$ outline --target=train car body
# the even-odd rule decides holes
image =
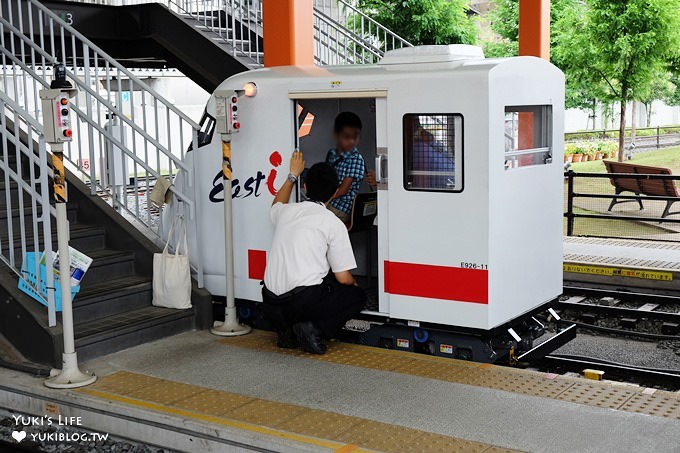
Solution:
[[[389,52],[378,65],[331,67],[281,67],[251,71],[231,77],[220,85],[207,105],[199,147],[187,154],[185,163],[194,170],[197,195],[198,232],[189,228],[190,251],[200,250],[207,290],[216,295],[225,295],[223,195],[221,175],[221,135],[215,132],[216,98],[238,97],[238,132],[231,134],[233,174],[233,205],[235,293],[238,300],[261,302],[261,282],[273,231],[268,212],[275,192],[287,177],[289,157],[297,146],[303,151],[308,166],[324,159],[333,142],[332,129],[334,116],[341,111],[357,112],[364,124],[359,148],[369,169],[378,169],[377,214],[372,236],[351,235],[359,268],[357,274],[374,278],[376,304],[366,313],[415,325],[426,323],[486,331],[508,324],[556,298],[562,291],[563,196],[562,165],[564,97],[564,76],[554,65],[535,57],[485,59],[479,48],[468,46],[425,46]],[[436,167],[418,164],[417,160],[443,158],[449,163]],[[254,97],[242,95],[245,84],[257,87]],[[173,215],[173,206],[169,206],[165,215]],[[361,193],[372,190],[364,183]]]

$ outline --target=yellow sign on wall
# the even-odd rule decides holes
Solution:
[[[564,272],[598,275],[607,276],[618,277],[638,278],[652,280],[669,281],[673,281],[673,274],[670,272],[666,272],[652,271],[640,269],[621,268],[598,266],[576,264],[564,263],[563,268]]]

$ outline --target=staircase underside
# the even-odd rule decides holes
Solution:
[[[44,1],[43,4],[57,14],[69,13],[73,21],[72,26],[123,65],[130,68],[176,68],[210,93],[221,83],[230,76],[252,68],[252,61],[246,58],[234,57],[229,51],[229,46],[213,34],[202,29],[199,22],[176,14],[159,4],[152,3],[122,7],[57,1]],[[72,49],[66,45],[66,61],[71,65]],[[252,35],[244,38],[252,40],[259,40],[261,49],[261,37]],[[0,0],[4,4],[9,0]],[[25,30],[30,29],[26,23]]]

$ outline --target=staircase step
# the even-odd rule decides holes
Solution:
[[[0,205],[0,233],[7,233],[8,229],[8,216],[11,220],[14,234],[16,235],[20,228],[23,214],[24,228],[28,231],[32,230],[33,214],[33,209],[30,200],[24,198],[24,208],[20,210],[18,202],[12,205],[12,208],[8,210],[6,206]],[[78,206],[74,203],[67,205],[67,217],[70,222],[77,223]],[[37,217],[42,215],[42,208],[36,204]],[[53,216],[51,219],[52,227],[56,229],[56,220]]]
[[[94,260],[83,278],[83,283],[88,285],[100,283],[115,279],[134,275],[134,261],[135,255],[133,251],[125,251],[109,249],[92,250],[86,254]]]
[[[82,224],[70,224],[70,246],[89,255],[92,250],[100,249],[105,246],[105,229],[101,226]],[[28,230],[26,236],[26,247],[27,251],[34,251],[35,247],[32,225]],[[14,250],[15,256],[20,257],[22,252],[20,237],[16,230],[13,235],[14,243]],[[8,242],[8,236],[7,231],[0,232],[0,244],[6,244],[2,249],[3,254],[8,253],[5,247]],[[57,248],[57,235],[56,228],[52,228],[52,246],[55,251]],[[38,247],[41,252],[44,248],[44,244],[41,238],[38,242]]]
[[[150,306],[147,307],[75,325],[75,341],[79,360],[84,361],[158,339],[177,334],[193,328],[193,309],[179,310]]]
[[[74,300],[73,307],[74,319],[76,323],[86,322],[105,317],[150,306],[152,297],[152,281],[148,277],[133,275],[133,276],[93,283],[84,281],[78,294]]]

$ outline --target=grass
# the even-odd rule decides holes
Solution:
[[[633,159],[627,162],[643,165],[656,166],[661,167],[670,168],[673,173],[680,175],[680,146],[675,146],[664,149],[636,154]],[[596,161],[573,163],[570,168],[576,172],[603,173],[606,171],[602,160]]]
[[[577,219],[575,221],[575,234],[589,236],[634,237],[660,235],[666,235],[670,233],[666,230],[645,222],[628,221],[601,219]],[[637,154],[629,162],[637,164],[669,168],[673,174],[680,175],[680,146]],[[589,193],[614,194],[614,190],[608,179],[596,178],[576,178],[574,190],[578,193]],[[595,201],[580,199],[576,198],[575,203],[586,203],[596,209],[584,209],[584,207],[574,207],[574,212],[578,214],[598,214],[606,211],[609,200]],[[591,161],[587,162],[573,163],[570,168],[576,172],[589,173],[605,173],[606,170],[602,161]],[[566,182],[565,184],[565,209],[566,205]],[[596,207],[591,205],[595,203],[600,205]],[[566,218],[564,226],[566,232]]]
[[[615,219],[598,219],[576,218],[574,221],[574,226],[575,234],[586,236],[625,237],[644,237],[658,235],[667,235],[670,233],[666,230],[643,222],[627,221],[623,221]],[[598,212],[575,207],[573,213],[580,214],[599,214]],[[563,225],[564,236],[567,236],[567,220],[565,217]]]

